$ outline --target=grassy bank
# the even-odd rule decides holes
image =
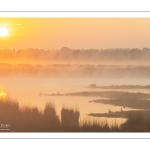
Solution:
[[[99,103],[108,104],[112,105],[117,106],[127,107],[135,109],[150,109],[150,100],[146,100],[137,98],[118,98],[114,99],[107,99],[103,100],[105,99],[101,100],[103,99],[97,100],[93,100],[89,102],[92,102]]]

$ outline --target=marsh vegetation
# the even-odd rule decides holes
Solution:
[[[58,117],[55,107],[52,103],[47,103],[43,112],[41,111],[36,107],[27,107],[29,106],[19,107],[19,106],[18,102],[13,100],[9,98],[8,98],[4,101],[0,101],[0,122],[4,124],[10,124],[10,130],[7,131],[3,130],[0,131],[4,132],[125,132],[141,132],[141,131],[145,132],[149,132],[150,130],[150,112],[145,113],[143,112],[130,112],[127,117],[127,121],[120,126],[116,123],[111,126],[109,126],[108,122],[100,122],[96,121],[96,120],[92,122],[88,120],[85,121],[84,120],[80,126],[79,121],[80,117],[80,113],[77,109],[75,110],[63,107],[61,111],[61,118]]]

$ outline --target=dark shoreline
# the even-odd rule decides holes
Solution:
[[[145,100],[134,98],[123,98],[121,99],[115,99],[103,100],[105,99],[99,100],[93,100],[89,102],[99,103],[108,104],[110,104],[111,105],[125,107],[123,108],[128,107],[134,109],[141,109],[145,110],[150,109],[150,100]]]
[[[124,85],[126,84],[122,85],[118,85],[104,86],[97,86],[96,84],[92,84],[88,87],[86,88],[98,89],[96,88],[105,89],[124,89],[122,90],[129,89],[150,89],[150,85],[143,86],[141,85]]]
[[[125,111],[121,112],[120,110],[120,112],[116,111],[118,112],[106,113],[91,113],[87,115],[90,116],[97,117],[101,117],[116,118],[126,118],[126,119],[130,117],[131,113],[132,115],[135,114],[142,113],[144,115],[149,115],[150,114],[150,110],[146,111],[142,110],[132,110],[130,111]]]

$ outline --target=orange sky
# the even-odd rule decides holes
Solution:
[[[10,49],[31,48],[50,49],[48,50],[56,49],[60,49],[65,46],[74,49],[87,49],[94,48],[92,49],[121,48],[137,48],[150,47],[150,18],[0,18],[0,27],[4,26],[8,28],[9,32],[9,36],[5,37],[0,37],[0,49],[8,48]]]

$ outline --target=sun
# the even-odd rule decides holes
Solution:
[[[1,27],[0,30],[0,36],[4,37],[8,35],[8,29],[5,27]]]

